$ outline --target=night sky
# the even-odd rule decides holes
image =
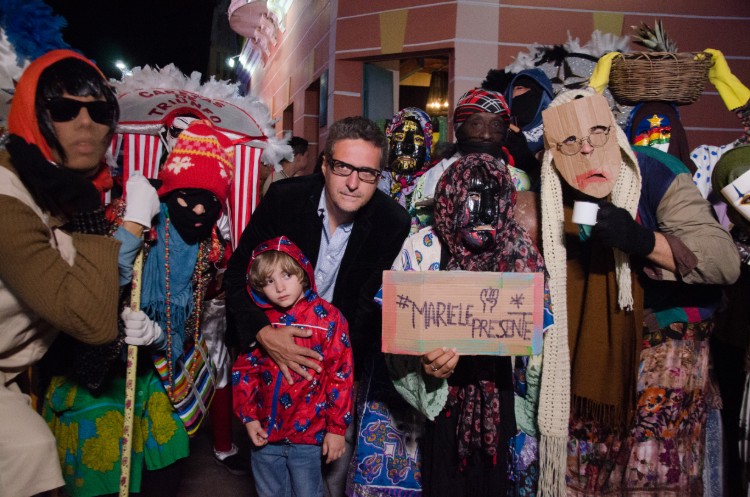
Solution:
[[[114,64],[117,59],[122,60],[129,66],[157,65],[161,67],[173,62],[186,75],[195,70],[205,74],[208,62],[213,10],[217,0],[44,0],[52,9],[67,20],[68,25],[63,31],[63,38],[69,45],[95,61],[102,71],[109,77],[119,78],[121,74]]]

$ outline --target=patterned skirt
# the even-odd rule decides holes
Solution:
[[[54,376],[46,393],[43,415],[55,436],[64,478],[66,495],[73,497],[85,497],[119,493],[121,449],[120,444],[123,432],[123,422],[125,383],[124,377],[115,377],[101,394],[95,397],[85,388],[65,376]],[[130,490],[136,493],[140,490],[142,471],[165,468],[189,454],[188,437],[182,422],[175,413],[158,376],[152,366],[144,364],[136,380]]]
[[[633,425],[625,434],[618,434],[609,427],[584,419],[572,417],[569,426],[567,481],[569,496],[600,496],[611,495],[639,497],[703,496],[702,473],[703,469],[707,412],[706,397],[708,384],[709,354],[708,339],[713,328],[713,320],[697,323],[674,323],[654,333],[644,329],[644,341],[638,375],[637,406]]]
[[[414,497],[422,494],[420,444],[425,418],[405,401],[393,387],[382,354],[375,354],[371,367],[365,370],[357,392],[356,444],[347,479],[347,495],[351,497]]]

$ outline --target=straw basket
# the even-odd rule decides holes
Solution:
[[[637,52],[624,54],[613,59],[610,74],[609,87],[612,94],[618,102],[630,105],[645,101],[666,101],[681,105],[690,104],[698,100],[705,86],[711,62],[711,55],[704,52],[671,53],[659,52]]]

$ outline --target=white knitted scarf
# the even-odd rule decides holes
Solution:
[[[550,276],[549,284],[555,324],[545,334],[543,352],[542,381],[538,417],[538,424],[541,432],[539,497],[562,497],[566,495],[565,480],[567,461],[568,426],[570,411],[570,369],[566,288],[567,273],[564,234],[563,202],[560,176],[553,164],[552,152],[548,148],[544,155],[541,174],[541,195],[543,255]],[[615,125],[615,135],[621,149],[622,159],[619,175],[611,194],[612,203],[625,209],[635,218],[640,195],[641,179],[636,158],[622,129]],[[613,248],[615,260],[619,307],[632,310],[633,302],[629,261],[627,254]],[[559,94],[551,103],[551,108],[571,101],[576,98],[594,95],[587,90],[574,90]]]

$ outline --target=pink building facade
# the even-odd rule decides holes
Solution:
[[[631,26],[660,19],[681,52],[713,48],[723,51],[731,70],[750,87],[750,4],[747,0],[655,2],[651,0],[581,0],[574,2],[547,0],[234,0],[228,12],[231,27],[247,39],[240,60],[249,92],[267,104],[277,122],[278,133],[288,131],[309,140],[312,148],[310,156],[313,161],[326,138],[328,124],[345,116],[363,114],[374,119],[384,119],[403,107],[408,85],[427,91],[431,72],[447,72],[447,109],[443,112],[449,120],[454,101],[467,89],[480,85],[490,68],[503,68],[512,63],[517,54],[533,44],[558,45],[573,37],[588,42],[594,30],[619,35],[632,35]],[[736,117],[727,111],[714,87],[708,84],[697,103],[679,108],[691,148],[701,144],[719,145],[730,142],[742,132]],[[644,50],[631,42],[630,51]]]

